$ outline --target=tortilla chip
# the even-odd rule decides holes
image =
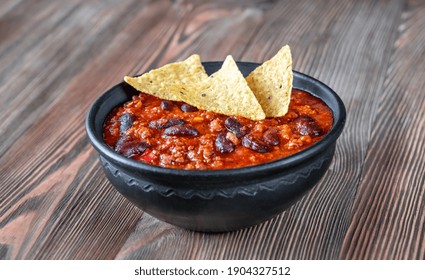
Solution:
[[[123,78],[125,81],[139,91],[150,94],[162,99],[177,101],[181,101],[183,100],[179,97],[187,91],[193,91],[196,87],[197,84],[202,84],[204,80],[209,79],[201,63],[200,56],[195,54],[181,62],[171,63],[157,69],[152,70],[138,77],[131,77],[127,76]]]
[[[255,120],[260,120],[265,119],[265,115],[261,107],[236,64],[231,55],[228,55],[220,70],[211,75],[208,80],[205,80],[205,83],[194,92],[188,92],[186,96],[181,96],[185,102],[200,109],[211,111],[231,116],[240,116]]]
[[[272,58],[255,69],[246,79],[249,86],[255,95],[267,117],[277,117],[285,115],[287,113],[291,95],[293,77],[292,68],[292,61],[290,49],[288,45],[286,45]]]

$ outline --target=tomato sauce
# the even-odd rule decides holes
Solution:
[[[119,153],[127,157],[150,164],[170,168],[208,170],[236,168],[260,164],[279,159],[296,153],[312,145],[321,139],[331,129],[333,122],[332,112],[324,102],[308,93],[293,88],[288,112],[285,116],[256,121],[240,117],[231,117],[208,111],[200,110],[185,103],[162,100],[156,97],[142,93],[133,96],[132,100],[113,110],[106,119],[104,126],[104,140],[106,144]]]

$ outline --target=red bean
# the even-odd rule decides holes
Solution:
[[[199,133],[197,129],[191,126],[187,125],[177,125],[166,128],[163,132],[163,135],[168,136],[195,136],[199,135]]]
[[[132,139],[129,138],[124,136],[125,137],[120,138],[116,144],[115,149],[115,151],[125,156],[126,157],[130,158],[144,153],[146,149],[150,147],[147,143]]]
[[[181,105],[181,110],[184,112],[194,112],[198,111],[198,108],[195,107],[185,103]]]
[[[174,105],[172,101],[167,100],[163,100],[161,103],[161,108],[164,110],[168,111],[172,110],[172,109]]]
[[[124,113],[119,117],[120,127],[120,133],[121,135],[125,133],[125,131],[129,129],[132,125],[134,121],[136,118],[133,114],[129,113]]]
[[[260,153],[270,152],[273,149],[267,143],[260,139],[254,137],[250,135],[245,135],[242,140],[242,145],[245,147]]]
[[[307,135],[312,136],[319,136],[323,134],[323,129],[318,125],[314,119],[308,116],[302,116],[294,120],[295,124],[295,132],[305,136]]]
[[[232,132],[237,138],[240,138],[246,135],[247,131],[247,128],[245,127],[233,117],[230,117],[225,120],[224,125],[228,131]]]
[[[173,118],[171,119],[162,119],[154,120],[149,123],[149,127],[151,128],[158,129],[163,129],[171,127],[177,125],[181,125],[185,124],[185,121],[182,119]]]
[[[217,136],[215,142],[215,144],[216,150],[220,152],[221,153],[226,153],[233,152],[235,149],[235,145],[229,140],[226,137],[227,132],[220,132]]]
[[[278,129],[275,127],[271,127],[264,133],[263,140],[269,145],[276,146],[280,144],[280,140],[278,132]]]

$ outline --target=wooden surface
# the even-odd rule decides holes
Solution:
[[[35,1],[1,0],[0,9],[0,259],[425,259],[425,1],[414,0],[350,1],[162,1],[112,0]],[[339,141],[332,165],[317,187],[290,209],[273,219],[254,227],[230,233],[206,234],[184,230],[159,221],[136,208],[115,191],[102,172],[96,153],[89,143],[85,134],[84,119],[89,106],[100,94],[129,75],[184,58],[198,52],[204,61],[221,60],[231,53],[236,60],[263,62],[285,44],[291,45],[295,69],[322,80],[338,93],[346,105],[348,117],[346,127]]]

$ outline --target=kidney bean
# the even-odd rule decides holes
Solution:
[[[124,136],[120,138],[116,144],[115,149],[115,151],[129,158],[139,155],[143,154],[144,153],[146,149],[150,147],[150,145],[144,142],[141,142]]]
[[[194,112],[198,111],[198,108],[195,107],[185,103],[181,105],[181,110],[184,112]]]
[[[195,136],[199,135],[199,133],[197,129],[191,126],[187,125],[177,125],[166,128],[163,132],[163,135],[168,136]]]
[[[250,149],[261,153],[269,152],[273,149],[267,143],[260,139],[254,137],[250,135],[245,135],[242,140],[242,145],[245,147]]]
[[[184,125],[185,123],[186,122],[182,119],[173,118],[171,119],[162,119],[154,120],[149,123],[149,127],[151,128],[158,129],[163,129],[171,127],[177,125]]]
[[[273,128],[269,128],[264,134],[263,139],[268,145],[276,146],[280,144],[279,133],[278,129],[275,127],[271,127]]]
[[[235,118],[231,117],[230,117],[225,120],[224,125],[228,131],[232,132],[237,138],[240,138],[246,135],[247,131],[246,127],[245,127],[238,121]]]
[[[319,136],[323,134],[323,129],[318,125],[314,119],[308,116],[301,116],[294,120],[295,124],[295,131],[301,135]]]
[[[226,137],[227,132],[220,132],[217,136],[215,142],[215,144],[216,150],[220,152],[221,153],[226,153],[233,152],[235,149],[235,145],[229,140]]]
[[[119,117],[120,127],[120,133],[121,135],[125,133],[125,131],[129,129],[132,125],[134,121],[136,118],[133,114],[129,113],[124,113]]]
[[[163,100],[161,103],[161,108],[164,110],[168,111],[172,110],[173,106],[174,105],[172,101],[167,100]]]

